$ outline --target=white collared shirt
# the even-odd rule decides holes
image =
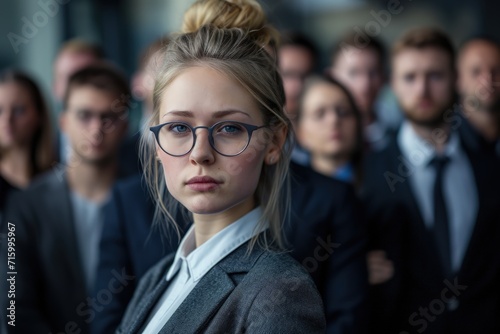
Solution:
[[[157,333],[161,330],[181,304],[198,283],[215,265],[240,246],[262,231],[257,229],[257,225],[262,217],[262,209],[258,207],[223,229],[197,248],[195,241],[194,224],[188,231],[181,243],[177,251],[173,262],[166,276],[166,280],[171,282],[165,292],[159,300],[151,313],[142,334]]]
[[[466,154],[461,147],[458,133],[452,131],[444,149],[443,155],[451,158],[444,172],[443,181],[443,189],[449,220],[450,242],[452,262],[452,269],[456,272],[460,267],[472,234],[477,216],[479,204],[476,184],[472,167]],[[436,169],[429,163],[437,155],[434,147],[418,136],[409,122],[403,122],[398,138],[398,143],[405,158],[410,164],[410,183],[426,227],[430,230],[434,224],[434,201],[433,194],[436,175]]]

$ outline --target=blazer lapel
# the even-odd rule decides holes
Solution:
[[[398,185],[400,188],[396,190],[396,195],[404,202],[406,207],[409,209],[411,218],[409,221],[410,225],[409,228],[410,238],[419,243],[418,249],[428,253],[427,257],[434,267],[439,269],[442,274],[444,274],[442,265],[439,261],[439,257],[436,256],[438,249],[431,231],[426,226],[412,188],[410,178],[411,176],[405,178],[405,180],[402,184]],[[400,160],[393,157],[403,157],[396,140],[392,142],[391,152],[390,155],[392,163],[391,170],[398,171]],[[422,238],[419,240],[418,236]]]
[[[253,250],[249,255],[247,251],[248,242],[246,242],[222,260],[209,271],[198,283],[193,290],[182,303],[159,333],[197,333],[202,332],[205,326],[222,305],[227,298],[232,292],[236,286],[233,280],[230,276],[233,274],[246,274],[254,265],[257,260],[264,251],[257,246]]]
[[[162,275],[159,284],[155,287],[151,293],[143,298],[141,302],[137,308],[136,318],[132,322],[128,328],[126,329],[126,333],[138,333],[144,324],[152,309],[156,304],[168,286],[169,282],[165,279],[165,275]],[[168,268],[173,260],[173,256],[170,262],[167,268]]]
[[[217,265],[202,278],[193,290],[182,303],[159,333],[198,333],[206,322],[207,323],[212,315],[218,310],[235,286],[233,282],[225,271]]]
[[[50,182],[50,195],[42,199],[43,206],[48,214],[47,219],[53,224],[59,235],[63,236],[60,241],[62,243],[61,248],[65,250],[63,254],[59,254],[66,259],[65,264],[69,265],[77,286],[81,287],[86,294],[91,293],[86,288],[83,270],[76,232],[69,187],[65,173],[61,176],[54,173]]]
[[[410,210],[411,216],[417,218],[413,220],[419,225],[424,226],[424,222],[421,213],[414,195],[412,187],[410,183],[411,175],[405,177],[404,181],[400,184],[396,185],[395,193],[396,197],[400,197],[405,204]],[[394,157],[403,157],[401,150],[400,150],[396,140],[393,140],[390,147],[388,149],[389,152],[387,156],[387,160],[390,161],[390,165],[389,170],[397,174],[399,171],[402,162]]]
[[[463,146],[468,157],[473,171],[478,197],[478,205],[477,214],[474,227],[461,266],[459,270],[460,276],[466,274],[470,277],[472,273],[468,270],[464,270],[464,268],[470,268],[470,266],[477,262],[477,254],[473,253],[482,248],[482,241],[488,231],[488,226],[491,222],[491,217],[488,217],[489,210],[499,204],[489,200],[488,196],[492,193],[488,186],[491,182],[489,179],[490,175],[483,167],[482,164],[486,162],[481,157],[481,156],[469,151],[467,147]]]

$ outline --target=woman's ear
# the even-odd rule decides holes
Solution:
[[[286,141],[288,130],[286,126],[281,125],[275,129],[272,133],[273,137],[269,145],[265,158],[265,164],[271,165],[277,163],[281,155],[281,152]]]

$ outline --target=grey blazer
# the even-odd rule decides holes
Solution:
[[[304,269],[287,254],[263,250],[257,244],[251,253],[247,254],[248,241],[234,251],[212,268],[200,281],[175,312],[159,333],[309,333],[325,333],[326,323],[321,299],[312,280]],[[168,286],[165,276],[175,256],[171,254],[154,266],[141,280],[116,333],[138,333],[143,327],[151,311]]]

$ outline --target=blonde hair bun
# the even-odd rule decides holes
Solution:
[[[191,33],[196,31],[205,25],[209,25],[224,29],[231,28],[239,28],[245,30],[249,35],[258,45],[265,46],[273,46],[277,45],[279,38],[279,33],[271,26],[267,24],[267,19],[264,11],[261,5],[255,0],[198,0],[185,12],[182,27],[182,33]]]

